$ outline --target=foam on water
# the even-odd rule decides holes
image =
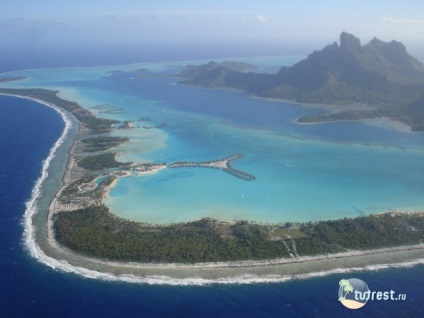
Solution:
[[[40,262],[54,269],[64,272],[77,274],[88,278],[112,281],[121,281],[135,283],[155,284],[178,285],[197,285],[220,284],[239,284],[262,283],[275,283],[284,282],[293,279],[304,279],[342,273],[367,270],[372,271],[379,270],[391,267],[409,267],[419,264],[424,264],[424,259],[419,259],[415,261],[395,264],[385,264],[363,267],[342,268],[325,271],[319,271],[312,273],[301,275],[293,275],[289,276],[281,275],[262,275],[264,276],[242,274],[232,277],[227,277],[215,279],[211,279],[195,277],[181,279],[167,276],[156,275],[141,277],[130,275],[116,275],[109,273],[104,273],[77,266],[74,266],[63,260],[57,260],[45,254],[35,240],[35,230],[33,220],[33,216],[38,212],[37,200],[40,198],[42,185],[48,176],[48,168],[58,149],[63,143],[67,136],[72,124],[66,113],[53,105],[39,101],[36,101],[46,106],[52,107],[60,114],[65,124],[63,133],[51,149],[49,155],[43,163],[41,174],[32,190],[31,197],[26,204],[26,209],[23,220],[24,228],[23,234],[25,245],[30,254]],[[99,70],[93,69],[90,76],[94,78],[99,75]],[[289,162],[286,168],[295,169],[295,165]],[[77,92],[70,90],[66,94],[72,94]],[[54,74],[53,69],[50,73]],[[52,80],[54,82],[54,75]]]
[[[394,264],[384,264],[368,266],[364,268],[359,267],[347,268],[341,268],[325,271],[321,271],[300,275],[262,275],[242,274],[232,277],[226,277],[214,279],[201,278],[197,277],[181,278],[174,278],[169,276],[159,275],[154,275],[142,277],[131,275],[117,275],[96,271],[81,267],[70,265],[66,260],[57,260],[51,257],[47,256],[36,242],[34,235],[35,230],[33,222],[33,217],[37,212],[37,200],[40,196],[43,183],[48,177],[48,170],[50,163],[53,159],[57,150],[63,143],[72,125],[67,115],[60,109],[51,104],[36,100],[38,102],[46,106],[54,108],[61,116],[65,124],[65,127],[60,137],[51,149],[49,155],[43,163],[41,174],[32,190],[31,197],[26,204],[26,208],[23,219],[24,229],[23,238],[29,254],[40,262],[53,269],[68,273],[76,274],[91,279],[101,279],[107,281],[120,281],[130,283],[142,283],[152,285],[163,285],[200,286],[214,284],[244,284],[267,283],[280,283],[295,279],[306,279],[325,276],[335,274],[359,271],[374,271],[394,267],[410,267],[420,264],[424,264],[424,259],[418,259],[414,261]]]

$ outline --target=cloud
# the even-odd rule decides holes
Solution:
[[[69,23],[61,22],[53,21],[51,22],[47,22],[44,24],[48,26],[59,27],[64,27],[69,26]]]
[[[264,23],[267,22],[268,19],[265,16],[261,15],[256,15],[255,17],[254,15],[254,20],[255,20],[260,23]]]
[[[68,26],[68,23],[56,21],[50,21],[32,20],[19,17],[14,17],[16,18],[6,18],[0,19],[0,29],[5,29],[13,31],[15,31],[30,28],[47,26],[45,27],[61,27]]]
[[[184,19],[198,17],[203,18],[207,17],[226,16],[244,14],[244,11],[220,10],[191,10],[173,9],[168,10],[147,10],[130,12],[126,12],[119,14],[109,14],[104,16],[109,20],[114,23],[121,24],[130,24],[138,22],[147,19],[163,18],[176,19]],[[267,19],[260,15],[251,18],[258,20],[257,21],[263,22]]]
[[[146,19],[154,19],[156,16],[152,14],[144,14],[124,15],[115,15],[111,14],[106,16],[107,19],[111,22],[116,24],[120,24],[124,25],[129,24],[135,24]]]
[[[424,20],[420,20],[403,18],[384,17],[381,17],[380,20],[384,22],[398,24],[424,24]]]

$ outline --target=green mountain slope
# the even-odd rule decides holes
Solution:
[[[299,102],[339,104],[350,103],[370,104],[381,106],[375,111],[366,113],[362,112],[355,113],[355,118],[379,116],[389,116],[412,125],[414,129],[420,130],[424,121],[424,116],[422,100],[424,96],[424,67],[420,62],[408,54],[403,44],[393,41],[386,43],[375,38],[367,44],[362,46],[359,39],[350,34],[343,32],[340,37],[340,46],[336,43],[327,46],[319,51],[315,51],[305,59],[290,67],[282,67],[277,74],[261,74],[237,70],[214,62],[189,68],[181,74],[185,79],[184,84],[212,87],[233,88],[242,90],[249,94],[265,97],[286,99]],[[342,115],[331,119],[354,119]],[[414,123],[410,122],[413,116]]]

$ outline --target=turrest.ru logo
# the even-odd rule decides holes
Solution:
[[[341,279],[339,283],[338,300],[346,307],[350,309],[358,309],[363,307],[369,300],[374,301],[374,300],[381,301],[381,300],[386,301],[390,300],[393,301],[401,300],[402,301],[406,300],[406,294],[396,294],[395,290],[385,291],[371,291],[368,286],[365,282],[359,279],[355,278],[351,278],[347,279]]]

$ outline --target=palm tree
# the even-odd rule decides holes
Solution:
[[[342,287],[347,286],[345,285],[349,284],[349,281],[346,279],[342,279],[339,281],[339,285]]]
[[[354,287],[350,284],[349,280],[343,279],[341,281],[340,279],[339,285],[342,287],[344,292],[345,292],[344,296],[340,297],[339,296],[339,301],[345,300],[345,296],[346,297],[348,293],[350,293],[354,291]]]

